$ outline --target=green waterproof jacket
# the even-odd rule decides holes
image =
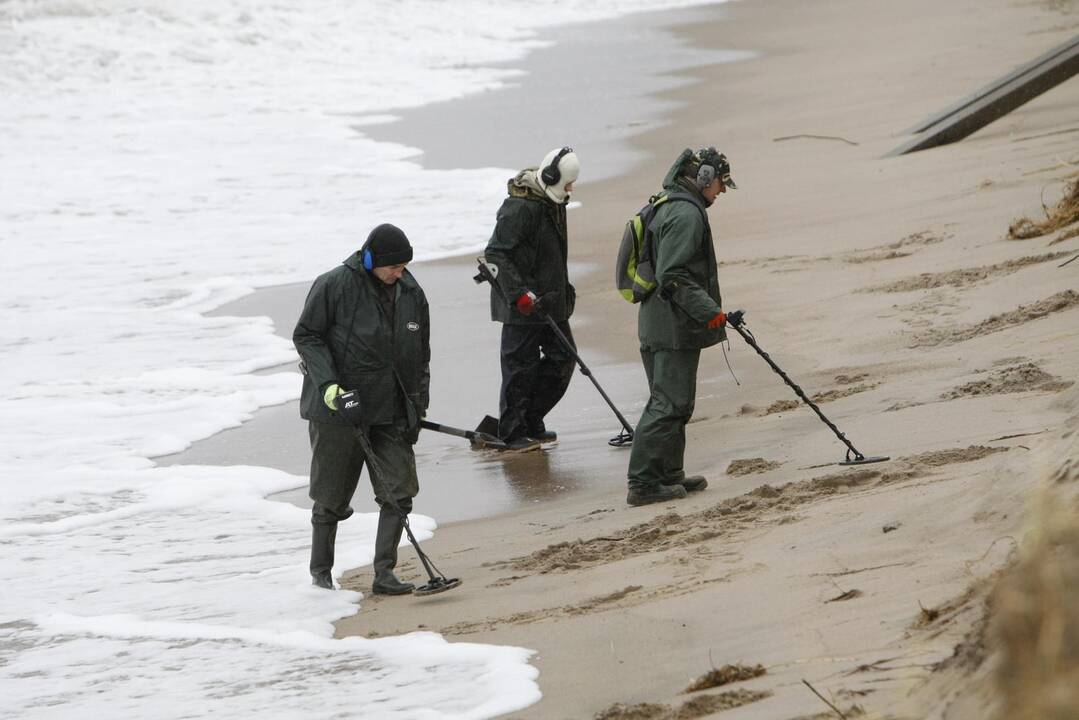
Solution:
[[[716,256],[710,227],[706,213],[694,203],[678,200],[665,202],[657,211],[650,226],[653,231],[656,290],[641,303],[638,318],[638,332],[642,347],[652,350],[673,349],[698,349],[715,345],[726,338],[724,328],[709,329],[707,325],[721,310],[721,296],[718,280]],[[681,167],[687,158],[688,149],[670,169],[664,181],[664,188],[670,192],[694,195],[703,207],[704,199],[692,183],[679,181]]]
[[[345,420],[326,406],[322,394],[334,382],[344,390],[357,390],[370,426],[404,421],[408,429],[416,429],[429,404],[430,362],[429,307],[424,292],[407,269],[394,285],[395,303],[392,323],[379,302],[379,280],[363,268],[359,253],[355,253],[334,269],[318,277],[312,285],[293,335],[293,340],[305,367],[300,406],[302,418],[324,423],[346,424]]]
[[[495,321],[510,324],[543,324],[543,320],[537,313],[527,316],[521,314],[513,302],[529,290],[542,300],[541,308],[556,321],[565,321],[572,315],[575,304],[575,290],[568,278],[568,241],[565,206],[550,201],[535,180],[535,171],[530,169],[521,172],[508,182],[508,196],[498,211],[495,229],[484,253],[485,260],[498,267],[498,280],[501,290],[491,287],[491,318]]]

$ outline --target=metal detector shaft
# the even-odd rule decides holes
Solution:
[[[474,445],[482,447],[499,448],[505,448],[507,445],[498,438],[484,432],[467,430],[446,425],[426,420],[421,420],[420,425],[421,428],[450,435],[468,440]]]
[[[591,371],[577,353],[573,345],[564,334],[551,316],[540,309],[541,317],[545,320],[567,350],[578,364],[581,374],[589,378],[592,383],[614,413],[626,432],[632,437],[634,430],[617,408],[595,378]]]
[[[361,447],[369,465],[369,474],[373,479],[384,499],[402,520],[403,526],[409,541],[414,548],[431,581],[434,582],[440,578],[445,579],[441,572],[437,569],[422,550],[410,527],[407,514],[403,513],[392,494],[387,493],[382,480],[383,476],[381,464],[374,452],[366,432],[362,427],[356,427],[355,431]],[[439,572],[436,578],[435,572]]]
[[[789,377],[756,342],[751,332],[743,327],[743,322],[734,323],[728,322],[728,327],[733,327],[750,346],[754,349],[797,395],[801,399],[805,402],[849,449],[849,453],[853,453],[856,460],[866,460],[865,456],[857,450],[845,436],[822,412],[817,405],[804,392],[799,386],[792,381]]]

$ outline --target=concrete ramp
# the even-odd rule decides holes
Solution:
[[[1079,35],[1071,39],[1030,62],[1019,67],[964,99],[928,118],[909,130],[915,137],[892,151],[888,156],[897,156],[955,142],[964,138],[1073,76],[1079,72]]]

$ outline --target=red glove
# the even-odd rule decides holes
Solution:
[[[515,302],[515,306],[521,314],[526,316],[530,315],[534,312],[538,298],[532,291],[527,291],[519,296]]]
[[[707,324],[708,329],[713,329],[725,327],[727,321],[727,317],[725,313],[721,311],[710,320]]]

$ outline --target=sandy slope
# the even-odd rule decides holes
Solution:
[[[644,381],[635,365],[635,312],[610,290],[607,270],[621,222],[654,188],[671,158],[684,146],[716,143],[729,155],[740,190],[723,198],[712,214],[719,238],[721,284],[728,307],[745,307],[758,340],[867,454],[890,454],[892,462],[850,469],[821,465],[841,459],[841,447],[807,409],[782,403],[794,397],[737,336],[730,356],[742,386],[734,386],[718,348],[702,361],[697,418],[689,428],[688,470],[707,473],[713,485],[704,493],[668,506],[628,508],[621,483],[629,453],[606,448],[600,428],[588,440],[591,451],[570,438],[542,453],[497,459],[511,476],[545,476],[556,466],[579,490],[505,516],[444,526],[426,548],[447,572],[466,578],[461,589],[429,600],[367,598],[359,614],[338,624],[340,634],[382,635],[433,629],[455,640],[535,647],[544,700],[515,717],[590,717],[616,703],[683,704],[685,686],[715,665],[762,663],[767,674],[730,686],[745,691],[695,705],[703,713],[724,708],[723,718],[797,718],[829,711],[801,681],[805,678],[842,709],[857,704],[874,717],[978,717],[982,701],[971,697],[962,672],[944,682],[940,670],[981,667],[964,656],[938,667],[982,615],[984,592],[1022,537],[1026,499],[1075,449],[1067,438],[1079,400],[1079,262],[1057,267],[1079,249],[1079,237],[1052,243],[1066,231],[1024,241],[1007,240],[1009,223],[1053,201],[1079,169],[1079,80],[1074,79],[959,144],[902,158],[883,159],[912,124],[1077,32],[1077,5],[988,0],[932,2],[753,0],[715,11],[726,18],[684,29],[701,45],[762,51],[756,61],[709,68],[671,97],[686,104],[665,127],[638,140],[652,158],[627,177],[581,188],[585,208],[573,217],[574,260],[601,268],[579,282],[580,341],[639,413]],[[661,717],[660,709],[641,707],[623,717]],[[360,571],[343,582],[363,589],[370,578]],[[574,468],[558,464],[563,451],[581,460]],[[404,575],[420,575],[413,559]],[[603,407],[588,410],[602,424]]]

